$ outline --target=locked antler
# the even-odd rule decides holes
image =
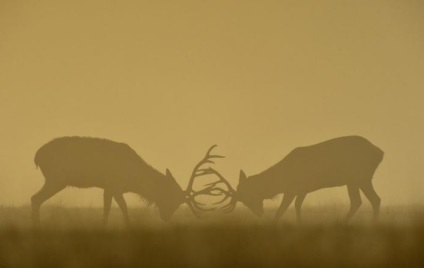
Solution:
[[[205,156],[194,168],[186,191],[187,195],[187,202],[189,206],[197,217],[200,217],[203,212],[213,211],[220,210],[225,213],[231,212],[235,207],[237,202],[234,197],[235,191],[231,186],[227,180],[216,170],[210,167],[204,168],[200,168],[206,164],[212,164],[216,163],[211,159],[224,158],[224,156],[218,155],[211,155],[211,151],[218,145],[214,145],[210,147]],[[210,208],[206,208],[207,204],[201,203],[196,200],[196,198],[202,195],[215,196],[223,196],[223,198],[217,202],[211,204],[216,205],[221,204],[225,202],[231,198],[230,202],[222,207],[218,208],[214,207]],[[194,180],[197,178],[206,175],[214,175],[219,179],[211,183],[206,184],[204,189],[197,191],[193,189]],[[226,185],[227,190],[219,186],[221,185]]]

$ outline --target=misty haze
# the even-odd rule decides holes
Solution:
[[[424,157],[424,109],[422,103],[424,96],[424,2],[416,0],[338,1],[334,0],[314,1],[122,1],[0,1],[0,267],[91,267],[96,266],[143,267],[266,267],[285,266],[308,267],[419,267],[424,265],[424,189],[422,161]]]

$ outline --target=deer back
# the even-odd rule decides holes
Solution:
[[[156,191],[158,187],[167,186],[171,183],[165,175],[156,170],[145,162],[132,148],[125,144],[103,139],[83,137],[65,137],[55,139],[41,147],[37,152],[35,158],[35,164],[40,167],[47,181],[78,187],[91,187],[112,188],[123,192],[130,191],[137,192],[140,188],[145,192]]]

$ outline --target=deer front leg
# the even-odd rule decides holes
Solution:
[[[106,227],[110,212],[112,200],[112,194],[110,191],[104,190],[104,205],[103,222],[103,227]]]
[[[301,194],[297,195],[295,202],[296,216],[297,222],[299,225],[302,221],[301,211],[301,207],[306,196],[306,192],[305,194]]]
[[[127,227],[129,227],[130,224],[129,219],[127,205],[122,193],[118,194],[114,194],[114,198],[121,210],[123,214],[124,220]]]
[[[65,186],[60,184],[56,184],[48,183],[46,182],[40,190],[40,191],[33,195],[31,199],[32,213],[33,224],[36,228],[40,223],[40,208],[43,203],[50,198],[55,194],[65,188]]]
[[[349,222],[350,220],[356,212],[361,205],[362,203],[360,194],[359,187],[355,185],[347,185],[350,202],[350,208],[347,215],[346,214],[345,222]]]
[[[283,215],[290,205],[294,199],[296,195],[291,193],[285,193],[282,200],[281,204],[275,216],[275,220],[277,220]]]

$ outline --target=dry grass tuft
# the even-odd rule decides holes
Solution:
[[[101,229],[102,208],[66,208],[45,206],[42,211],[43,227],[34,231],[31,227],[29,207],[20,208],[4,207],[0,208],[0,267],[209,267],[422,267],[424,263],[424,232],[423,209],[419,207],[393,207],[383,209],[381,222],[375,225],[370,222],[371,215],[363,209],[351,224],[346,225],[339,223],[345,207],[320,208],[306,207],[304,211],[305,223],[300,226],[294,223],[294,214],[292,210],[278,223],[271,221],[271,213],[264,219],[256,219],[248,211],[243,211],[221,217],[198,221],[186,209],[182,209],[171,222],[164,223],[159,220],[155,211],[150,209],[131,209],[132,228],[128,231],[123,225],[120,213],[117,209],[112,210],[110,226],[105,230]]]

